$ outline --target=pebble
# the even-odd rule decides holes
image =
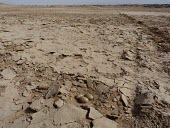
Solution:
[[[54,107],[59,108],[61,108],[64,104],[63,100],[59,99],[59,100],[54,102]]]
[[[25,60],[19,60],[15,63],[18,65],[22,65],[24,62],[25,64]]]

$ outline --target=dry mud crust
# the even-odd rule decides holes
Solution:
[[[169,120],[169,85],[170,81],[168,68],[169,64],[167,57],[169,50],[168,43],[169,39],[168,35],[169,27],[168,18],[156,16],[154,16],[149,20],[150,16],[140,16],[120,14],[121,8],[115,8],[116,12],[113,7],[77,6],[37,6],[9,6],[5,5],[1,9],[3,13],[0,13],[0,97],[0,127],[6,128],[11,127],[15,128],[22,127],[26,127],[30,128],[37,127],[47,127],[51,128],[56,127],[62,128],[75,127],[81,128],[118,127],[122,128],[149,127],[167,127]],[[159,50],[159,43],[165,44],[167,49]],[[144,95],[143,101],[135,101]],[[165,19],[166,29],[161,19]],[[148,98],[147,92],[152,95]],[[128,7],[122,10],[128,10]],[[62,113],[68,113],[66,116]],[[140,86],[141,90],[137,91]],[[129,9],[133,10],[133,6]],[[60,114],[61,118],[56,114]]]

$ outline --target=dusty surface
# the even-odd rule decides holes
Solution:
[[[52,6],[45,7],[39,6],[26,6],[0,5],[0,128],[105,128],[141,128],[145,127],[152,128],[168,128],[170,125],[170,36],[170,8],[124,7],[78,6],[80,7]]]

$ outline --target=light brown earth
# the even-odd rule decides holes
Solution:
[[[169,128],[170,124],[170,8],[161,8],[136,6],[28,6],[0,5],[0,128],[145,128]]]

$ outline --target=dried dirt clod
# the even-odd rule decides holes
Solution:
[[[15,78],[16,74],[12,69],[8,68],[4,69],[1,73],[1,75],[2,75],[4,79],[11,80]]]
[[[88,93],[89,94],[85,94],[84,97],[88,98],[89,100],[93,100],[94,99],[93,95]]]
[[[65,86],[61,86],[59,92],[59,93],[64,94],[69,94],[69,93],[66,88]]]
[[[89,78],[87,80],[87,87],[93,89],[93,80]]]
[[[59,108],[61,108],[64,104],[63,100],[59,99],[59,100],[54,102],[54,107]]]
[[[23,46],[16,46],[15,49],[17,51],[24,51],[25,47]]]
[[[17,54],[13,54],[12,56],[12,60],[16,61],[20,60],[20,56]]]
[[[37,111],[38,111],[44,107],[43,103],[42,105],[43,99],[41,98],[39,99],[38,99],[33,102],[32,103],[30,106],[31,109]]]
[[[67,80],[66,82],[65,80],[65,87],[67,91],[70,91],[72,86],[72,82]]]

